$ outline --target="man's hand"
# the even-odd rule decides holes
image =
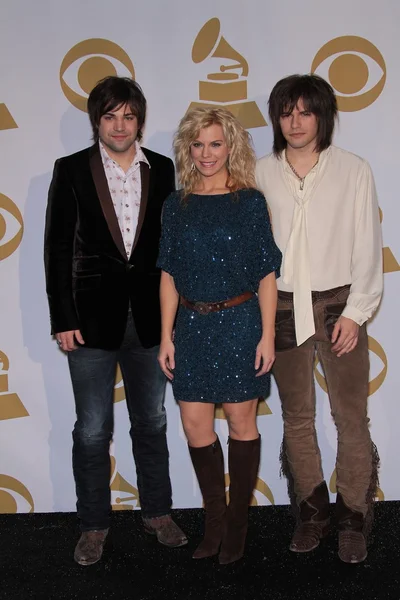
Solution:
[[[332,345],[331,351],[337,353],[338,357],[350,352],[355,348],[358,342],[359,330],[359,325],[353,320],[343,316],[340,316],[337,321],[334,327],[331,339]]]
[[[60,349],[65,352],[69,352],[77,349],[78,347],[75,342],[76,341],[82,345],[85,343],[81,334],[80,330],[73,330],[59,333],[55,336]]]

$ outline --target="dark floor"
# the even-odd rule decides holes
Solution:
[[[291,554],[287,548],[292,528],[289,507],[263,507],[251,508],[247,550],[244,559],[231,566],[220,566],[215,558],[198,561],[191,559],[191,553],[199,539],[203,517],[200,509],[176,510],[173,515],[190,537],[190,545],[177,549],[167,549],[145,534],[141,525],[140,512],[114,512],[113,524],[102,562],[90,567],[81,567],[75,564],[72,557],[78,534],[75,514],[0,515],[0,598],[9,600],[37,598],[62,600],[66,599],[171,600],[257,600],[400,600],[400,502],[385,502],[377,505],[374,535],[367,560],[362,565],[348,565],[341,563],[336,554],[336,532],[332,533],[315,552],[304,555]]]

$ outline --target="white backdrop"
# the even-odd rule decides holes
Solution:
[[[309,72],[312,67],[335,86],[341,109],[335,143],[368,159],[375,175],[383,217],[385,265],[385,296],[378,314],[369,327],[371,355],[371,392],[369,405],[372,434],[381,454],[379,499],[400,499],[397,463],[400,451],[398,394],[400,375],[397,350],[400,242],[398,231],[400,212],[397,189],[400,129],[398,114],[400,44],[397,27],[400,20],[399,0],[337,0],[333,3],[322,0],[291,0],[281,3],[258,0],[204,0],[199,4],[180,0],[143,2],[123,0],[71,0],[67,3],[59,0],[13,1],[2,5],[0,104],[0,444],[0,512],[74,511],[75,497],[71,465],[71,432],[74,421],[73,400],[66,359],[50,338],[42,259],[42,240],[47,192],[55,159],[90,145],[90,127],[84,104],[92,79],[115,71],[119,74],[133,74],[145,91],[149,106],[144,145],[172,157],[171,144],[173,131],[191,103],[199,101],[199,80],[215,84],[202,90],[202,100],[221,101],[239,113],[252,135],[258,157],[270,151],[273,131],[268,124],[266,98],[277,80],[289,74]],[[259,422],[263,443],[260,477],[254,501],[260,504],[288,503],[285,480],[279,478],[278,456],[282,433],[279,400],[274,386],[271,397],[261,407]],[[113,457],[112,491],[114,508],[137,508],[136,476],[130,448],[129,427],[123,390],[117,383],[115,408],[116,432],[111,450]],[[200,507],[201,497],[190,463],[176,405],[169,386],[167,392],[168,434],[175,507]],[[336,437],[323,380],[317,368],[318,429],[326,476],[333,492]],[[232,81],[209,79],[223,65],[244,64],[248,62],[248,74],[240,66],[226,73],[238,73],[239,91]],[[217,430],[224,442],[227,437],[226,421],[217,419]],[[199,30],[213,18],[200,36]]]

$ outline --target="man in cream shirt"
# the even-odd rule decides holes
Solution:
[[[323,473],[315,426],[315,395],[313,369],[316,352],[324,371],[332,413],[338,431],[336,519],[339,531],[339,556],[344,562],[355,563],[363,561],[367,556],[366,539],[372,520],[372,508],[377,482],[378,455],[369,433],[367,410],[369,363],[366,323],[380,303],[383,283],[382,248],[379,212],[373,176],[368,163],[360,157],[331,145],[337,111],[336,97],[330,85],[317,75],[294,75],[277,82],[269,98],[269,113],[274,132],[273,153],[260,159],[256,169],[257,185],[266,197],[271,213],[275,241],[284,255],[282,273],[278,283],[279,296],[276,323],[276,361],[273,369],[282,404],[284,423],[284,437],[282,449],[282,466],[289,483],[289,491],[298,521],[290,547],[293,552],[307,552],[318,546],[320,539],[329,531],[329,496]]]

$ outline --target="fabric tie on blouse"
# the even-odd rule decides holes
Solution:
[[[299,183],[290,173],[291,191],[295,201],[293,214],[292,227],[285,252],[282,269],[282,281],[293,288],[293,299],[295,322],[296,341],[298,346],[315,334],[315,326],[313,312],[311,283],[310,255],[308,238],[307,217],[308,207],[326,165],[327,151],[320,153],[319,161],[315,168],[316,172],[311,182],[307,186],[307,177],[306,175],[304,193],[298,195]],[[286,167],[289,167],[285,159]]]
[[[310,263],[307,229],[307,222],[306,205],[308,204],[310,195],[303,200],[296,196],[296,200],[293,217],[292,228],[285,254],[282,269],[282,280],[293,287],[293,299],[295,318],[295,328],[297,345],[299,346],[315,333],[315,328],[312,303]]]

